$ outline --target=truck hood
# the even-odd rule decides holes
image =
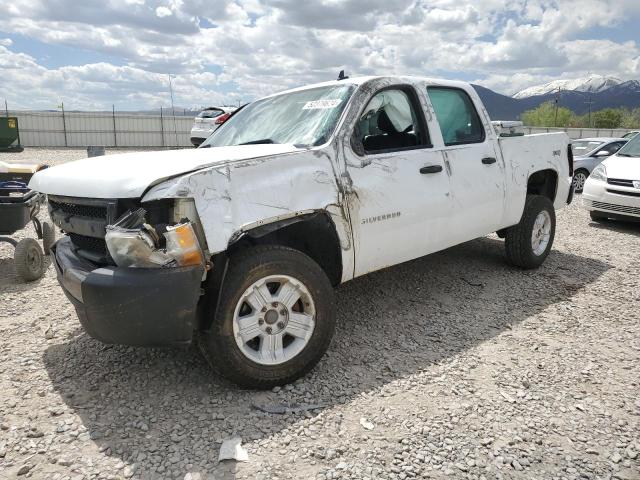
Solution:
[[[620,157],[616,155],[607,158],[602,164],[605,165],[607,173],[607,177],[617,179],[636,180],[640,180],[640,158],[636,157]]]
[[[94,157],[67,163],[40,171],[33,176],[29,184],[30,188],[39,192],[54,195],[89,198],[139,198],[151,186],[169,178],[206,167],[225,164],[231,162],[291,153],[300,150],[292,145],[280,144],[258,144],[209,148],[140,152]]]

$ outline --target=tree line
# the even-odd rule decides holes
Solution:
[[[568,108],[558,106],[552,101],[548,101],[534,109],[526,111],[522,114],[521,119],[526,126],[547,127],[578,128],[625,128],[629,129],[640,128],[640,108],[631,109],[623,108],[608,108],[581,115],[577,114]]]

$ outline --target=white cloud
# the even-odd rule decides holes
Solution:
[[[351,75],[396,73],[467,78],[509,94],[533,84],[592,73],[613,75],[624,78],[640,78],[640,50],[637,41],[610,39],[613,30],[640,20],[640,3],[636,0],[477,0],[375,0],[319,0],[311,3],[294,0],[99,0],[14,0],[0,3],[0,35],[17,34],[51,44],[78,48],[116,59],[121,66],[95,62],[89,65],[45,68],[38,59],[27,56],[25,61],[10,43],[1,43],[12,61],[29,63],[25,71],[38,72],[53,83],[23,83],[22,90],[13,92],[12,102],[26,105],[66,94],[68,84],[77,87],[79,104],[109,104],[122,98],[135,99],[131,106],[151,105],[166,99],[164,81],[167,72],[176,73],[176,97],[181,104],[203,104],[229,98],[246,100],[291,86],[334,78],[342,67]],[[8,87],[0,84],[0,96],[4,95]],[[23,74],[11,68],[12,78]]]
[[[13,41],[12,40],[8,38],[3,38],[5,39],[0,39],[0,46],[10,47],[13,43]]]
[[[163,6],[160,6],[155,9],[155,13],[157,17],[161,18],[166,17],[174,15],[173,14],[172,10],[167,7]]]

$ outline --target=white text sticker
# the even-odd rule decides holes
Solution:
[[[342,100],[336,99],[327,99],[325,100],[321,100],[309,101],[303,106],[303,110],[316,109],[330,109],[334,108],[340,104]]]

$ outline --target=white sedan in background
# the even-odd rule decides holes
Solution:
[[[226,107],[210,107],[205,109],[196,116],[191,130],[190,139],[192,144],[197,147],[205,140],[222,124],[229,118],[231,114],[238,109],[235,107]]]
[[[608,158],[595,168],[585,183],[582,197],[583,205],[590,213],[591,218],[596,221],[603,220],[608,218],[626,220],[640,220],[640,135],[636,135],[614,155]]]

